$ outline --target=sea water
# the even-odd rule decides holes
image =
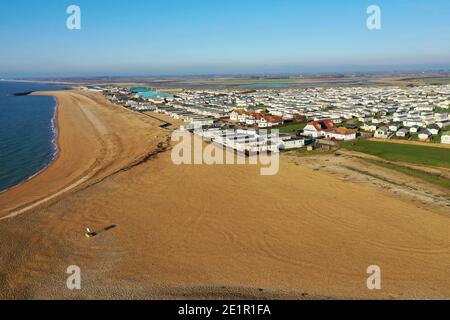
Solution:
[[[44,169],[53,161],[57,154],[57,127],[55,122],[57,105],[55,99],[49,96],[13,96],[12,94],[34,91],[43,91],[64,89],[62,86],[38,83],[12,82],[0,82],[0,192],[4,191],[29,179]]]

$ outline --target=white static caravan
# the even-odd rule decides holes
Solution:
[[[293,138],[287,140],[283,140],[280,149],[285,150],[300,148],[304,147],[305,145],[305,140],[302,138],[297,137],[293,137]]]
[[[441,139],[441,143],[444,144],[449,144],[450,146],[450,132],[446,132],[442,134]]]

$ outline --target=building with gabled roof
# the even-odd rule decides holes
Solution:
[[[309,122],[305,127],[303,133],[304,135],[313,137],[315,138],[320,137],[324,137],[327,131],[329,131],[337,129],[335,125],[332,120],[326,119],[328,120],[315,121]]]

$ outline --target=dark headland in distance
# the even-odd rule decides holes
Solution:
[[[26,96],[31,94],[35,92],[33,91],[24,91],[26,92],[21,92],[9,94],[8,96]]]

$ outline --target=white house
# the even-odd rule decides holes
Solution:
[[[246,125],[251,125],[249,126],[256,124],[256,118],[252,116],[250,116],[246,118],[246,122],[245,120]]]
[[[243,110],[235,110],[230,113],[230,121],[234,121],[235,122],[239,121],[239,116],[240,116],[246,112]]]
[[[309,124],[304,128],[303,133],[305,136],[309,136],[315,138],[324,136],[323,135],[323,131],[321,128],[317,128],[317,127],[311,124]]]
[[[305,143],[303,138],[295,137],[290,138],[292,139],[287,140],[283,140],[282,145],[279,147],[282,149],[289,149],[300,148],[304,147]]]
[[[436,123],[440,128],[444,128],[445,127],[450,126],[450,121],[448,120],[444,120],[446,121],[441,121]]]
[[[419,132],[418,137],[421,141],[425,141],[429,140],[432,135],[430,131],[428,129],[424,129]]]
[[[238,115],[238,121],[242,123],[245,123],[248,116],[246,113],[241,113],[243,114]]]
[[[378,126],[368,124],[364,124],[361,128],[365,131],[373,132],[376,131],[377,127]]]
[[[381,118],[374,118],[372,121],[372,123],[376,124],[380,124],[384,122],[383,121]]]
[[[305,127],[303,131],[304,136],[309,136],[315,138],[321,137],[325,136],[325,131],[328,130],[334,129],[336,128],[334,124],[331,120],[326,120],[322,121],[315,121],[308,123]]]
[[[377,138],[381,138],[386,139],[393,133],[386,127],[379,127],[375,132],[374,137]]]
[[[259,120],[258,125],[259,128],[265,128],[269,127],[269,125],[268,121],[264,118],[263,118]]]
[[[438,104],[439,107],[442,108],[446,108],[444,109],[450,108],[450,100],[446,100],[448,101],[444,101]]]
[[[398,131],[401,127],[401,125],[399,124],[392,124],[389,126],[389,130],[394,132]]]
[[[424,126],[426,122],[421,120],[411,119],[403,121],[403,126],[408,127],[418,126],[420,127]]]
[[[396,132],[396,136],[402,138],[406,138],[410,136],[409,130],[404,128],[401,129]]]
[[[450,132],[444,132],[441,137],[441,143],[444,144],[450,144]]]
[[[429,132],[433,135],[438,135],[440,130],[440,127],[438,125],[434,124],[435,125],[430,125],[428,128]]]
[[[420,127],[416,125],[414,126],[413,126],[409,129],[410,133],[417,133],[419,131]]]
[[[196,118],[192,119],[191,124],[193,128],[201,128],[204,126],[210,126],[214,124],[214,119],[212,118],[205,117],[203,118]]]
[[[234,121],[234,122],[238,121],[238,113],[237,113],[233,111],[234,112],[230,113],[230,121]]]
[[[354,130],[349,129],[341,127],[330,131],[325,132],[325,137],[328,139],[342,141],[348,141],[355,140],[356,138],[356,131]]]

